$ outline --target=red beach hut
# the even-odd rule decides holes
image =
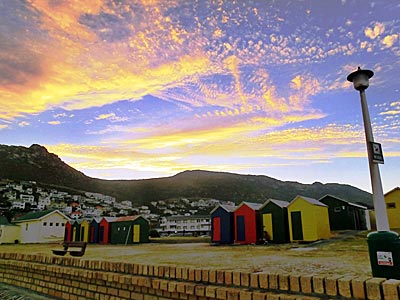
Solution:
[[[111,229],[110,223],[117,219],[116,217],[103,217],[103,218],[100,222],[99,226],[99,230],[98,235],[99,233],[99,238],[98,240],[99,244],[106,244],[110,243],[110,234],[111,232],[110,227]]]
[[[263,206],[260,203],[242,202],[237,208],[234,212],[235,241],[235,243],[244,244],[255,244],[259,242],[262,238],[262,233],[260,229],[261,228],[260,223],[259,209]]]
[[[74,221],[68,221],[67,223],[66,221],[65,228],[64,241],[68,242],[72,241],[72,222]]]

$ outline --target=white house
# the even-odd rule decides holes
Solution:
[[[185,235],[196,235],[209,234],[211,229],[211,224],[209,216],[197,215],[190,216],[175,216],[165,217],[161,219],[160,226],[163,233],[173,233]]]
[[[35,200],[33,195],[21,194],[20,195],[20,200],[26,203],[34,204]]]
[[[18,219],[14,220],[13,224],[19,225],[20,229],[20,233],[19,240],[22,243],[38,243],[55,242],[63,240],[64,237],[65,225],[69,218],[59,211],[57,210],[45,210],[47,211],[34,212],[30,212],[23,216]]]
[[[21,210],[25,209],[25,202],[15,201],[14,203],[13,201],[11,208],[19,209],[23,209]]]

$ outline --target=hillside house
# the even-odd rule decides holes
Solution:
[[[396,187],[385,194],[384,197],[386,203],[388,219],[390,228],[392,229],[397,228],[395,229],[400,228],[400,187]]]
[[[65,225],[69,220],[69,218],[57,210],[45,210],[47,211],[34,212],[30,212],[12,222],[20,227],[20,231],[19,242],[24,243],[38,243],[55,242],[60,241],[64,239],[64,229]]]

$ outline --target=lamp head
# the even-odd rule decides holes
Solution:
[[[353,84],[355,89],[360,91],[363,90],[367,89],[369,85],[369,78],[371,78],[374,74],[374,72],[370,70],[362,70],[359,66],[357,70],[358,71],[353,72],[347,76],[347,80],[354,83]]]

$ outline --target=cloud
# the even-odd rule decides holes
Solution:
[[[59,125],[62,123],[59,121],[51,121],[47,122],[49,125]]]
[[[30,123],[25,121],[21,121],[23,122],[19,122],[18,125],[20,127],[25,127],[30,125]]]
[[[397,35],[399,34],[393,34],[391,35],[385,36],[382,41],[383,44],[388,48],[392,47],[396,41],[397,41],[399,36]]]
[[[374,39],[378,37],[379,36],[384,33],[385,29],[385,28],[384,24],[380,23],[381,22],[376,22],[374,26],[372,27],[367,27],[364,31],[365,36],[366,36],[371,39]]]

